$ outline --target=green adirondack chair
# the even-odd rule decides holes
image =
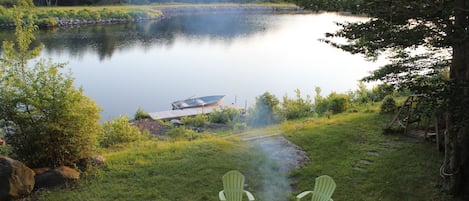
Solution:
[[[334,181],[330,176],[326,175],[318,176],[315,180],[315,185],[313,191],[305,191],[296,196],[297,200],[298,201],[299,201],[305,196],[311,193],[312,195],[312,201],[334,201],[331,197],[336,187],[336,183]]]
[[[219,199],[222,201],[242,201],[243,197],[243,194],[246,194],[247,198],[251,201],[255,200],[253,195],[249,192],[244,190],[244,184],[245,178],[243,174],[236,170],[232,170],[228,172],[222,177],[223,185],[224,190],[220,191],[219,194]]]

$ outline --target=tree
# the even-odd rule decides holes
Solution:
[[[34,65],[30,65],[29,61],[38,57],[43,46],[31,47],[31,42],[35,39],[33,34],[37,27],[33,23],[32,16],[23,16],[23,12],[31,7],[15,7],[16,42],[5,41],[2,46],[3,52],[0,63],[0,122],[4,122],[1,126],[5,133],[7,142],[11,145],[13,153],[21,160],[33,167],[47,166],[52,167],[71,164],[82,158],[91,157],[96,146],[98,134],[101,130],[98,122],[100,109],[94,101],[84,95],[82,90],[75,88],[70,73],[62,73],[64,64],[54,64],[51,60],[39,59]]]
[[[279,101],[275,96],[275,95],[268,93],[270,92],[265,92],[265,93],[258,97],[256,97],[256,102],[254,108],[251,108],[248,112],[247,123],[248,121],[249,125],[257,127],[258,126],[262,126],[272,124],[279,121],[278,112],[279,108],[278,110]]]
[[[366,80],[382,80],[393,85],[398,88],[407,88],[417,92],[425,93],[440,100],[440,105],[448,114],[447,123],[448,127],[445,136],[446,160],[441,172],[444,179],[444,187],[451,193],[466,200],[469,199],[469,109],[469,40],[469,1],[463,0],[439,0],[435,1],[421,0],[365,0],[361,9],[372,17],[366,22],[342,23],[340,31],[326,34],[326,42],[354,54],[359,53],[370,59],[374,59],[384,53],[388,54],[392,63],[384,66],[372,73]],[[338,43],[333,41],[334,36],[348,39],[346,43]],[[448,67],[451,75],[446,80],[442,75]]]

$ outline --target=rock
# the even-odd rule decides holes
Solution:
[[[104,156],[100,155],[97,156],[93,158],[92,157],[84,158],[80,159],[76,164],[79,170],[84,172],[89,170],[90,168],[94,167],[98,167],[104,165],[105,161],[105,160]]]
[[[66,188],[71,187],[77,184],[79,177],[80,173],[77,171],[71,168],[66,166],[62,166],[62,167],[46,170],[48,169],[41,168],[37,170],[38,172],[35,177],[36,182],[35,189],[45,188],[62,187]]]
[[[29,168],[21,162],[10,158],[5,156],[0,156],[0,200],[4,201],[7,200],[15,199],[29,195],[32,191],[34,187],[35,183],[34,177],[35,175],[34,171]]]

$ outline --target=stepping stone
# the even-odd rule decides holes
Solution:
[[[358,171],[365,172],[366,170],[364,168],[358,167],[354,167],[353,169]]]
[[[370,151],[366,152],[366,154],[373,156],[380,156],[379,152],[375,150]]]
[[[360,159],[358,162],[362,164],[369,165],[373,164],[373,161],[365,159]]]

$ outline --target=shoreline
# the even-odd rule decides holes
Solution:
[[[138,9],[146,8],[160,13],[151,15],[152,17],[141,16],[135,17],[116,17],[97,19],[90,19],[70,18],[64,17],[60,18],[55,16],[47,16],[43,18],[39,18],[37,24],[41,29],[54,28],[69,28],[87,25],[99,25],[136,22],[151,20],[156,20],[182,14],[188,14],[212,12],[223,12],[227,13],[246,12],[301,12],[305,10],[293,4],[256,3],[252,4],[216,3],[214,4],[189,4],[185,3],[183,4],[155,4],[144,7],[142,6],[131,6],[127,9],[126,6],[122,6],[123,10],[128,13],[139,11],[143,11]],[[106,7],[102,7],[102,10],[96,11],[90,11],[90,9],[86,7],[78,7],[74,9],[77,13],[82,11],[93,12],[98,12],[106,10]],[[0,28],[7,29],[11,29],[15,27],[15,25],[11,23],[0,23]],[[63,9],[61,7],[47,8],[42,7],[39,9],[46,9],[51,11],[59,9]],[[115,9],[119,7],[111,7]]]

